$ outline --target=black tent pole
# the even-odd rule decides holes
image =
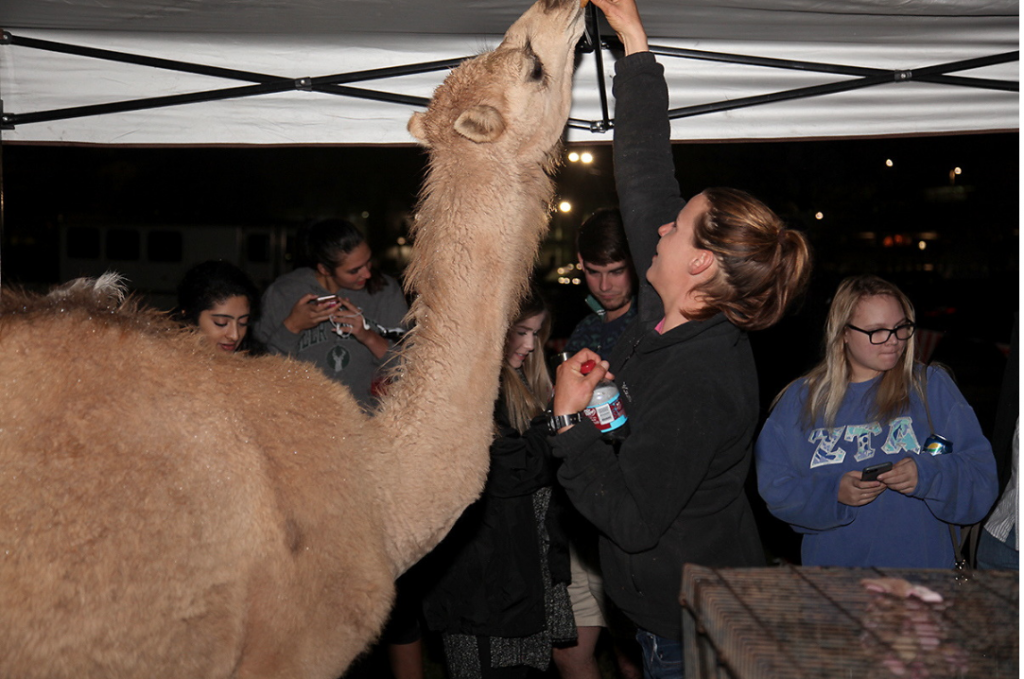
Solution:
[[[669,119],[676,119],[714,112],[748,107],[768,103],[813,97],[891,83],[918,80],[932,81],[950,71],[967,70],[985,65],[1019,60],[1018,51],[988,57],[966,60],[906,71],[894,71],[876,70],[874,74],[850,80],[819,85],[707,104],[692,106],[669,110]],[[1011,91],[1019,91],[1018,83],[1005,83]]]
[[[595,56],[596,74],[601,113],[601,120],[592,122],[590,128],[592,132],[604,132],[611,128],[611,119],[609,109],[602,49],[604,45],[600,30],[599,17],[596,6],[591,3],[588,9],[588,19],[589,43],[587,47],[593,51]]]
[[[344,86],[340,84],[438,71],[453,68],[469,57],[454,58],[395,67],[389,67],[317,77],[293,78],[211,66],[66,44],[14,35],[4,30],[0,43],[116,62],[255,83],[250,85],[76,107],[24,113],[0,113],[0,124],[7,127],[25,124],[147,109],[193,103],[222,100],[295,90],[308,90],[337,95],[415,106],[426,106],[429,100],[425,98]]]
[[[452,68],[468,57],[317,77],[290,78],[135,55],[16,36],[3,30],[0,43],[20,46],[251,82],[252,85],[29,113],[6,113],[0,108],[0,127],[8,128],[21,124],[257,95],[298,89],[415,106],[426,106],[429,101],[425,98],[345,86],[341,84]],[[890,70],[778,59],[655,46],[649,49],[656,54],[701,60],[710,60],[759,66],[831,73],[856,77],[851,80],[677,109],[670,112],[673,117],[682,117],[850,90],[875,85],[913,80],[949,85],[1019,92],[1019,82],[946,75],[951,71],[969,70],[983,66],[1020,60],[1018,51],[911,70]],[[614,124],[609,115],[600,38],[596,10],[591,7],[590,26],[596,38],[589,47],[595,49],[602,117],[601,121],[569,120],[568,126],[598,132],[608,131]]]

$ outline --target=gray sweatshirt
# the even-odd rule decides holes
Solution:
[[[315,327],[296,334],[287,329],[283,323],[300,297],[310,293],[321,295],[330,294],[317,281],[313,269],[302,267],[280,277],[266,289],[262,299],[261,318],[255,328],[256,337],[267,345],[269,352],[286,355],[315,364],[327,376],[348,386],[363,408],[370,409],[376,404],[371,392],[371,386],[378,369],[388,358],[388,354],[378,360],[369,349],[352,336],[344,339],[336,333],[332,322],[326,321]],[[402,322],[408,307],[400,286],[394,279],[387,277],[387,286],[373,295],[364,290],[339,290],[338,294],[351,300],[363,313],[368,320],[390,329],[404,326]]]

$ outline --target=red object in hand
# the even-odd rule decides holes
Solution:
[[[586,375],[593,370],[596,365],[595,361],[591,359],[586,361],[582,364],[580,369],[582,374]]]

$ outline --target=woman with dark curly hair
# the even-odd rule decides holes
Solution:
[[[210,260],[194,266],[185,273],[178,287],[178,305],[176,314],[182,323],[198,327],[216,348],[229,353],[240,351],[251,353],[262,353],[263,347],[249,331],[259,316],[259,294],[257,288],[243,271],[231,263],[220,260]]]

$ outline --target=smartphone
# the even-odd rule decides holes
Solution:
[[[862,470],[862,481],[875,481],[880,474],[890,471],[893,466],[893,462],[889,461],[868,466]]]
[[[327,295],[318,297],[309,301],[309,304],[318,305],[327,302],[332,302],[337,300],[338,296],[336,294]]]

